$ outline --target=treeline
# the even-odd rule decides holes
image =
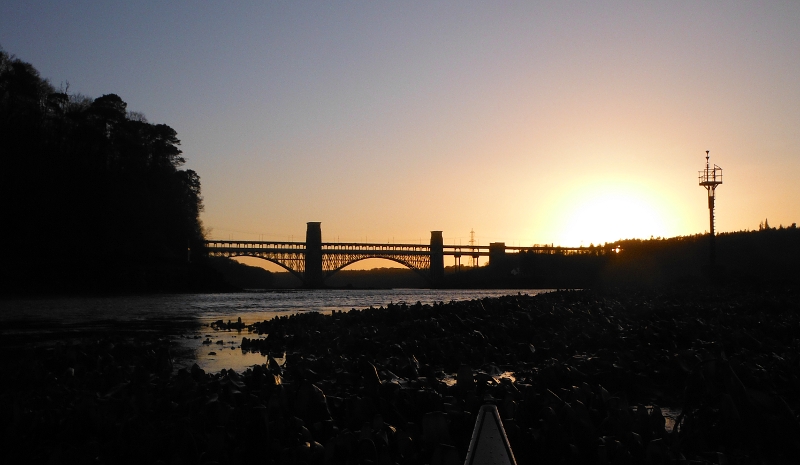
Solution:
[[[0,150],[3,166],[0,170],[0,210],[4,219],[0,234],[4,251],[0,288],[4,292],[142,292],[207,288],[216,285],[218,278],[204,267],[188,264],[190,250],[201,251],[203,236],[199,213],[203,209],[200,178],[193,170],[180,168],[185,163],[176,131],[165,124],[152,124],[140,113],[129,111],[126,103],[114,93],[92,98],[55,88],[30,64],[20,60],[0,49]]]
[[[542,254],[531,252],[507,255],[506,263],[456,275],[446,276],[447,285],[455,287],[519,287],[542,288],[700,286],[710,284],[742,285],[800,285],[800,229],[793,225],[787,228],[763,228],[758,231],[743,231],[716,235],[716,261],[712,267],[710,260],[710,236],[699,235],[643,240],[638,239],[622,240],[613,244],[620,252],[597,254]]]
[[[710,262],[710,237],[705,234],[669,238],[629,239],[586,248],[582,253],[573,253],[555,246],[546,253],[538,253],[533,250],[506,254],[505,260],[476,268],[448,266],[441,286],[445,288],[507,288],[518,289],[615,288],[702,287],[710,285],[754,286],[773,285],[800,286],[800,229],[793,225],[786,228],[762,228],[757,231],[722,233],[716,236],[716,261],[713,267]],[[326,286],[333,288],[423,288],[431,286],[430,282],[413,270],[402,268],[378,268],[370,270],[341,270],[325,280]],[[288,272],[273,273],[275,288],[290,288],[303,286],[301,280]],[[243,287],[233,280],[225,269],[219,268],[231,283]]]
[[[341,270],[326,279],[325,284],[330,287],[337,288],[376,289],[403,288],[424,288],[429,286],[429,282],[421,275],[416,271],[406,268],[377,268],[369,270]]]

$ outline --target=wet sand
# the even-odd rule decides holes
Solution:
[[[43,334],[40,340],[4,340],[2,408],[4,455],[21,463],[299,463],[462,464],[478,409],[488,402],[498,406],[518,463],[795,463],[800,451],[800,429],[796,413],[800,407],[800,294],[796,289],[625,293],[581,291],[498,298],[437,305],[394,305],[384,308],[328,314],[308,313],[253,324],[209,326],[210,352],[226,332],[241,330],[245,338],[238,349],[263,354],[265,363],[242,372],[227,370],[211,373],[190,365],[191,354],[180,353],[180,339],[197,331],[196,323],[142,322],[140,327],[105,325]]]

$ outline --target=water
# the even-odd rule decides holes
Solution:
[[[0,301],[0,323],[17,322],[53,322],[59,324],[76,324],[95,321],[143,321],[155,319],[195,320],[204,323],[241,317],[249,322],[268,320],[275,316],[303,312],[326,312],[384,306],[390,303],[405,302],[411,304],[419,301],[423,304],[468,300],[522,293],[532,295],[547,291],[537,290],[440,290],[418,289],[394,289],[390,290],[291,290],[218,294],[179,294],[111,297],[23,299]]]
[[[212,372],[230,368],[241,372],[252,365],[265,363],[261,353],[249,353],[241,349],[241,337],[257,337],[245,331],[216,331],[209,325],[216,320],[235,321],[239,318],[246,324],[267,320],[279,316],[304,312],[327,312],[385,306],[390,303],[431,304],[438,302],[461,301],[521,293],[531,295],[547,291],[540,290],[457,290],[393,289],[389,290],[295,290],[217,294],[184,294],[112,297],[23,299],[0,301],[0,337],[11,335],[24,338],[26,333],[39,333],[51,331],[73,331],[77,333],[86,328],[100,329],[125,327],[152,330],[166,323],[200,323],[185,326],[181,334],[172,334],[179,343],[180,352],[185,355],[179,362],[183,365],[197,363],[200,367]]]
[[[453,290],[396,289],[392,290],[294,290],[221,294],[192,294],[110,297],[25,299],[0,301],[0,340],[9,335],[23,336],[27,333],[39,333],[58,330],[63,333],[65,328],[76,332],[89,327],[93,329],[131,327],[141,331],[160,327],[162,322],[193,323],[181,326],[182,330],[170,333],[183,357],[176,360],[178,368],[191,366],[194,362],[210,373],[230,368],[241,372],[254,365],[265,363],[265,357],[257,352],[246,352],[241,349],[241,337],[256,338],[260,336],[243,331],[216,331],[209,325],[217,320],[236,321],[240,316],[245,324],[267,320],[279,316],[305,312],[326,312],[385,306],[390,303],[432,303],[479,299],[520,293],[534,295],[547,290]],[[666,419],[668,432],[672,430],[680,409],[661,407],[662,412]],[[450,385],[454,382],[456,374],[449,374],[444,381]],[[513,373],[507,372],[498,376],[513,379]]]

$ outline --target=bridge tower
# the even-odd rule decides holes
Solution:
[[[308,222],[307,225],[305,261],[305,268],[304,275],[305,281],[304,286],[312,288],[319,288],[323,286],[324,280],[322,261],[321,222]]]
[[[707,149],[706,154],[706,165],[704,170],[699,171],[699,185],[707,189],[708,197],[708,203],[710,223],[709,233],[710,241],[710,261],[713,266],[716,260],[715,239],[715,220],[714,216],[715,198],[715,190],[717,186],[722,184],[722,169],[715,164],[711,167],[709,163],[709,152]]]
[[[489,266],[496,270],[498,270],[506,265],[506,247],[504,242],[495,242],[489,244]]]
[[[442,280],[444,276],[444,258],[443,238],[442,231],[431,231],[430,248],[430,278],[434,285],[438,285]]]

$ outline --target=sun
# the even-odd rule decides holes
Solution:
[[[571,202],[562,209],[560,230],[558,234],[564,246],[583,246],[613,242],[621,239],[640,238],[646,239],[659,236],[666,237],[671,231],[664,210],[657,198],[645,190],[621,186],[597,186],[588,188],[578,195],[573,196]]]

